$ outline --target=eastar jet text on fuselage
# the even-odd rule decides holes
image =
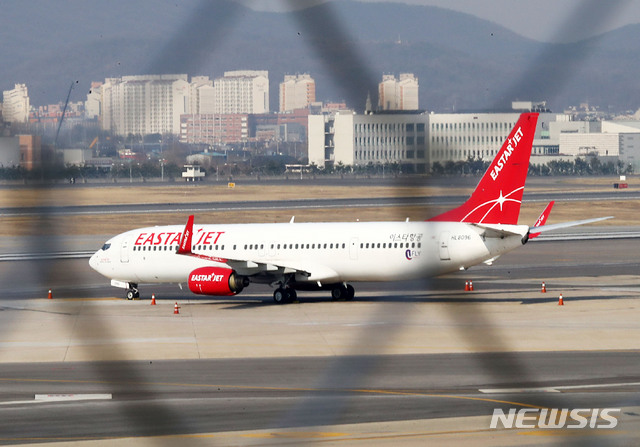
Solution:
[[[262,224],[194,225],[194,216],[189,216],[186,225],[143,228],[125,232],[110,239],[90,259],[91,267],[111,280],[113,286],[125,288],[129,299],[139,296],[138,285],[142,283],[186,283],[193,293],[214,296],[228,296],[237,294],[252,283],[265,283],[275,287],[274,300],[280,304],[295,299],[297,290],[330,290],[334,299],[352,299],[356,290],[347,282],[368,281],[397,281],[435,276],[465,269],[480,263],[491,263],[501,255],[523,244],[543,231],[598,221],[604,218],[544,226],[553,202],[547,207],[534,226],[517,225],[538,113],[527,113],[522,115],[469,199],[458,207],[423,222],[408,222],[293,223]]]

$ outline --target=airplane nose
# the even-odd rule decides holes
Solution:
[[[98,265],[97,258],[97,252],[91,256],[89,260],[89,264],[91,268],[97,271],[97,263]]]

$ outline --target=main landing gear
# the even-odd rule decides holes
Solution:
[[[331,289],[331,296],[333,301],[342,300],[351,301],[355,295],[355,291],[354,287],[349,284],[339,284]]]
[[[140,295],[139,291],[137,287],[137,284],[129,283],[129,286],[126,293],[126,297],[128,300],[139,299]]]
[[[333,301],[343,300],[348,301],[354,300],[355,292],[354,287],[349,284],[337,284],[337,285],[326,287],[325,290],[328,289],[331,291],[331,297]],[[295,289],[285,286],[280,286],[274,291],[273,296],[274,302],[278,304],[284,304],[294,302],[297,298],[297,294]]]
[[[297,295],[296,290],[288,287],[279,287],[274,291],[273,298],[275,303],[280,304],[291,303],[297,299]]]

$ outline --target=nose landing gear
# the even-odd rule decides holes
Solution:
[[[140,296],[139,291],[137,287],[137,284],[129,283],[129,286],[126,293],[126,297],[128,300],[139,299]]]

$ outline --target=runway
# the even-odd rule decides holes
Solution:
[[[99,439],[105,445],[152,439],[152,444],[235,445],[422,445],[426,443],[490,445],[538,444],[541,438],[527,430],[490,430],[491,413],[497,408],[620,408],[618,428],[595,438],[616,445],[637,442],[640,417],[640,322],[640,288],[637,238],[584,241],[534,241],[498,260],[495,264],[428,281],[356,284],[355,302],[332,302],[325,293],[299,293],[299,304],[274,305],[269,287],[252,286],[236,298],[202,299],[174,286],[143,286],[141,301],[120,300],[121,293],[89,268],[85,259],[48,259],[5,262],[0,288],[5,292],[0,303],[0,443],[11,444]],[[546,442],[582,445],[595,433],[589,430],[570,436],[561,430],[543,438]],[[103,396],[87,400],[54,400],[60,396]],[[464,293],[464,280],[474,279],[475,292]],[[150,293],[158,295],[158,306],[149,306]],[[548,294],[539,293],[540,281],[547,281]],[[172,315],[174,300],[181,306],[181,315]],[[556,305],[560,292],[565,294],[565,307]],[[54,300],[46,300],[46,288],[53,288]],[[35,395],[48,395],[52,400],[36,400]]]
[[[140,301],[126,302],[121,291],[88,267],[87,256],[101,246],[108,235],[1,237],[0,247],[0,444],[147,445],[337,445],[341,446],[586,444],[635,445],[640,437],[640,290],[639,227],[591,228],[587,226],[576,231],[545,235],[496,260],[493,266],[480,266],[446,277],[409,282],[356,284],[356,299],[349,303],[331,301],[327,293],[299,292],[299,303],[274,305],[269,286],[251,285],[240,295],[231,298],[197,297],[175,285],[142,285]],[[449,194],[429,197],[243,201],[3,208],[1,216],[27,220],[35,217],[119,214],[186,213],[347,208],[391,206],[443,206],[461,203],[467,196]],[[618,408],[616,430],[490,429],[494,409]],[[525,192],[524,202],[638,200],[640,193],[634,190],[559,193]],[[475,292],[464,292],[464,281],[473,279]],[[459,186],[473,187],[478,179],[463,179]],[[540,293],[540,282],[545,281],[549,293]],[[148,304],[152,293],[157,297],[158,306]],[[563,293],[565,306],[558,306],[558,294]],[[180,315],[173,314],[174,302],[180,305]],[[46,299],[49,288],[54,298]]]
[[[431,206],[453,206],[461,203],[469,197],[465,195],[440,195],[431,197],[371,197],[349,198],[323,198],[292,200],[224,201],[165,203],[156,203],[105,205],[42,206],[28,207],[10,207],[2,210],[0,217],[16,217],[69,216],[119,214],[191,213],[244,211],[287,210],[294,211],[320,209],[340,209],[347,208],[419,206],[427,208]],[[523,199],[524,203],[547,202],[553,200],[566,202],[579,201],[636,200],[640,199],[640,191],[632,190],[623,191],[557,192],[533,192],[525,193]]]
[[[237,360],[145,361],[98,363],[5,364],[0,381],[2,432],[0,443],[66,441],[146,436],[173,436],[174,443],[189,439],[185,434],[237,432],[237,441],[249,446],[247,432],[259,433],[262,429],[289,434],[304,427],[314,427],[314,433],[330,433],[332,426],[458,417],[483,416],[488,422],[494,408],[624,408],[619,425],[629,431],[640,417],[628,408],[638,406],[640,371],[635,367],[637,352],[577,352],[561,353],[543,352],[515,354],[468,354],[323,357]],[[555,385],[580,385],[571,391],[561,393],[519,392],[484,394],[478,390],[488,387],[507,388]],[[85,394],[112,395],[110,399],[32,403],[25,403],[35,393],[54,395]],[[513,368],[514,361],[523,369],[536,371],[536,383],[524,383]],[[230,445],[211,434],[209,445]],[[482,365],[492,363],[501,374],[488,373]],[[292,445],[303,445],[314,440],[299,436]],[[589,385],[609,385],[595,391]]]

